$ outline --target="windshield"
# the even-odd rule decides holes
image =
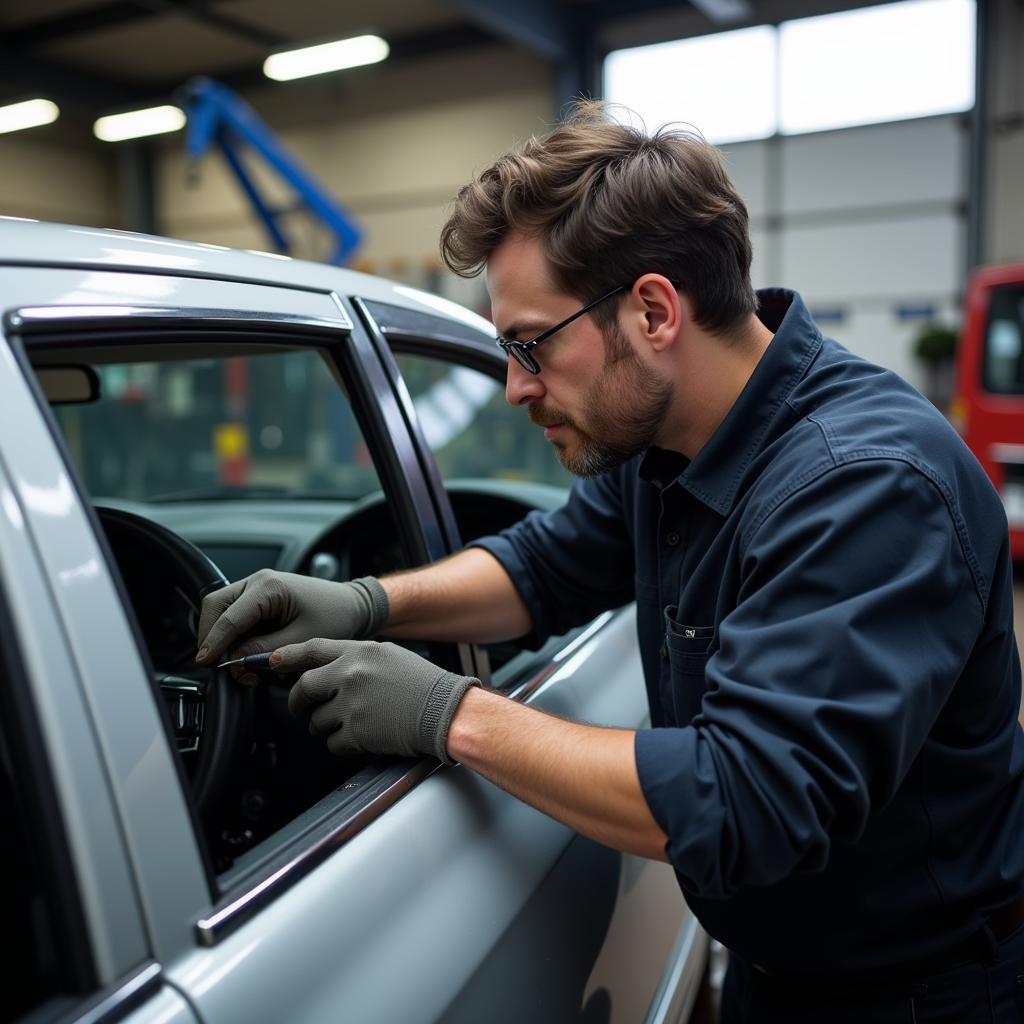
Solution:
[[[320,497],[354,500],[380,488],[380,483],[343,388],[319,353],[308,349],[223,358],[121,362],[95,366],[100,378],[100,400],[89,404],[57,406],[54,410],[71,455],[92,496],[151,502],[234,497]]]

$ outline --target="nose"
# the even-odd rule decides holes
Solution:
[[[509,404],[514,405],[524,404],[542,398],[545,393],[545,389],[540,375],[531,374],[514,359],[509,357],[508,363],[506,385],[506,399]]]

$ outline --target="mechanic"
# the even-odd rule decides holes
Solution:
[[[1005,513],[983,471],[939,413],[902,379],[823,338],[798,295],[782,289],[752,291],[747,212],[713,147],[679,129],[647,133],[609,121],[598,104],[581,104],[565,124],[501,158],[461,190],[441,238],[446,265],[464,276],[485,269],[494,320],[508,355],[507,400],[523,407],[577,479],[564,508],[526,520],[433,566],[384,578],[335,583],[265,570],[205,598],[200,625],[201,660],[276,649],[272,665],[302,673],[288,701],[335,753],[362,750],[458,761],[582,834],[620,850],[669,861],[699,921],[731,950],[722,1021],[946,1021],[959,1023],[1024,1020],[1024,828],[1024,736],[1017,721],[1022,682],[1012,620],[1012,574]],[[653,728],[633,732],[572,723],[509,700],[375,635],[486,643],[532,634],[536,644],[634,599]]]

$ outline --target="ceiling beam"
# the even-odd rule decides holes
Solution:
[[[272,31],[266,30],[234,16],[216,10],[210,0],[109,0],[72,13],[40,19],[5,32],[4,42],[13,49],[39,49],[62,40],[91,34],[109,28],[119,27],[165,14],[177,14],[271,49],[287,45],[293,40]]]
[[[48,98],[69,109],[90,113],[131,105],[143,97],[144,91],[117,80],[89,72],[83,72],[53,61],[35,56],[11,46],[6,39],[0,45],[0,66],[3,70],[3,79],[7,86],[8,99],[21,98],[31,94]]]
[[[497,38],[521,46],[546,59],[557,62],[566,60],[573,50],[566,23],[557,5],[541,0],[445,0],[448,4]]]
[[[243,19],[215,10],[210,0],[136,0],[158,13],[178,13],[208,26],[216,28],[252,43],[271,49],[281,48],[292,44],[296,40],[257,26]]]
[[[5,31],[4,44],[13,51],[23,51],[40,48],[67,38],[88,34],[110,27],[118,26],[149,17],[153,14],[132,0],[111,0],[72,13],[42,18]]]

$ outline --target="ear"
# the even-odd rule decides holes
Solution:
[[[664,352],[674,344],[688,322],[692,322],[692,312],[689,301],[684,294],[680,293],[669,279],[663,275],[651,273],[642,276],[635,282],[630,294],[635,309],[641,319],[643,337],[654,352]]]

